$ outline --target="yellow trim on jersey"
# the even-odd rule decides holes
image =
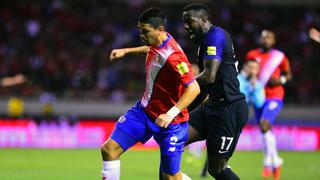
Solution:
[[[186,63],[184,62],[181,63],[176,66],[180,74],[183,75],[189,72],[190,71]]]
[[[207,54],[210,55],[216,55],[216,47],[214,46],[208,46],[207,49]]]

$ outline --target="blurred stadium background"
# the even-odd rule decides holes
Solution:
[[[141,11],[151,6],[158,6],[168,14],[168,30],[182,46],[192,63],[196,63],[196,52],[191,42],[187,41],[181,20],[182,6],[195,1],[185,0],[119,0],[115,1],[83,0],[74,1],[60,0],[13,0],[0,2],[0,78],[22,74],[28,79],[25,83],[12,87],[0,87],[0,179],[99,179],[101,166],[99,147],[109,135],[118,116],[125,112],[138,99],[142,96],[144,85],[144,74],[143,57],[129,57],[115,63],[108,63],[106,58],[111,49],[115,48],[141,45],[137,23],[137,18]],[[309,27],[320,28],[320,0],[202,0],[196,2],[205,2],[213,11],[214,23],[228,30],[233,37],[237,57],[241,64],[248,50],[256,47],[260,31],[267,28],[275,31],[277,38],[277,47],[285,52],[290,60],[294,79],[286,85],[285,105],[274,129],[278,140],[278,144],[285,161],[282,179],[319,179],[320,175],[320,103],[320,45],[310,40],[308,36]],[[230,164],[237,171],[242,179],[260,179],[261,164],[262,155],[259,151],[261,147],[259,130],[252,118],[244,131],[238,146],[238,151]],[[159,156],[155,143],[151,140],[145,146],[138,145],[123,157],[122,170],[123,179],[157,179]],[[194,179],[198,179],[204,156],[199,159],[185,152],[182,169]]]

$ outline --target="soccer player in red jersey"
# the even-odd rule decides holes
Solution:
[[[186,175],[180,172],[180,167],[181,157],[187,137],[189,115],[186,108],[196,97],[200,92],[200,88],[193,75],[190,64],[186,56],[178,44],[170,34],[165,31],[165,16],[158,8],[149,8],[140,15],[138,26],[140,30],[140,36],[147,46],[132,48],[116,49],[111,52],[110,56],[110,60],[117,59],[129,54],[142,53],[148,55],[145,62],[146,72],[146,87],[142,100],[132,107],[127,113],[120,117],[110,138],[102,145],[101,151],[103,162],[102,178],[109,180],[119,180],[120,176],[120,163],[119,158],[121,154],[138,142],[144,143],[153,136],[160,147],[161,157],[160,166],[161,176],[165,179],[175,180],[188,179]]]
[[[276,42],[276,38],[274,32],[267,30],[263,30],[261,34],[260,41],[260,47],[252,50],[247,53],[246,60],[254,59],[260,63],[261,69],[259,75],[259,79],[265,87],[266,100],[262,108],[256,108],[255,111],[256,118],[259,123],[261,131],[263,134],[263,142],[264,162],[264,166],[262,174],[263,177],[267,177],[271,176],[273,171],[274,179],[280,179],[280,168],[283,164],[283,160],[279,156],[277,150],[276,143],[276,139],[271,129],[276,117],[282,108],[283,104],[284,93],[284,89],[283,85],[289,80],[290,80],[292,76],[288,59],[282,51],[273,48]]]

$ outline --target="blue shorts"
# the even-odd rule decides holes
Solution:
[[[272,99],[267,99],[261,108],[255,108],[255,116],[258,123],[263,119],[269,121],[270,124],[274,124],[276,117],[279,113],[281,110],[283,106],[283,102],[282,100]]]
[[[143,108],[139,102],[131,108],[127,113],[120,117],[112,134],[111,138],[117,142],[121,147],[125,151],[134,145],[138,142],[144,143],[150,139],[153,136],[156,142],[159,144],[161,152],[161,161],[160,167],[162,172],[169,174],[176,174],[180,169],[180,165],[182,153],[184,149],[185,142],[187,139],[188,126],[188,122],[185,122],[177,124],[170,124],[167,128],[163,128],[155,124],[145,113]]]

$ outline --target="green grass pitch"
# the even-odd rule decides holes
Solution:
[[[0,179],[3,180],[100,180],[101,163],[100,154],[98,149],[53,150],[27,149],[0,149]],[[121,180],[156,180],[158,177],[159,151],[136,151],[130,150],[121,157]],[[320,152],[279,152],[285,161],[282,171],[282,180],[315,180],[320,179]],[[241,179],[248,180],[260,180],[262,154],[259,152],[236,152],[230,162],[232,169],[237,172]],[[189,175],[194,180],[200,180],[199,175],[203,160],[199,160],[191,156],[187,151],[184,155],[182,163],[182,171]],[[206,177],[202,180],[208,180],[213,178]]]

